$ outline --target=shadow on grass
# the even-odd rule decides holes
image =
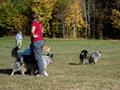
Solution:
[[[79,63],[69,63],[69,65],[82,65]]]
[[[67,63],[70,65],[90,65],[87,63]]]
[[[0,74],[6,74],[10,75],[12,73],[12,69],[0,69]]]
[[[13,70],[14,69],[0,69],[0,75],[5,75],[3,74],[11,75],[11,74]],[[22,75],[20,71],[17,71],[13,74],[16,75],[14,74],[21,75]],[[30,71],[29,70],[25,72],[26,75],[30,75]]]

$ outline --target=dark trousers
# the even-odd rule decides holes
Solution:
[[[43,48],[44,44],[44,40],[39,40],[41,41],[33,42],[32,44],[32,48],[34,56],[37,62],[39,73],[40,75],[44,75],[44,68],[42,56]]]

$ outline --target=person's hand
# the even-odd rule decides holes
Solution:
[[[43,33],[44,34],[46,34],[45,30]]]
[[[39,36],[36,34],[34,34],[33,37],[36,38]]]

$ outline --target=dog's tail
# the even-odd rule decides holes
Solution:
[[[11,53],[12,57],[17,57],[18,55],[18,53],[17,53],[19,49],[20,48],[16,47],[12,49]]]

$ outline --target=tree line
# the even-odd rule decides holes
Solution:
[[[23,32],[24,35],[29,35],[31,27],[30,26],[32,20],[31,20],[30,16],[31,12],[36,12],[38,15],[40,23],[41,22],[42,22],[46,32],[44,36],[46,37],[55,38],[53,37],[60,38],[81,38],[106,39],[120,39],[120,0],[0,0],[0,37],[4,36],[15,35],[19,30]]]

